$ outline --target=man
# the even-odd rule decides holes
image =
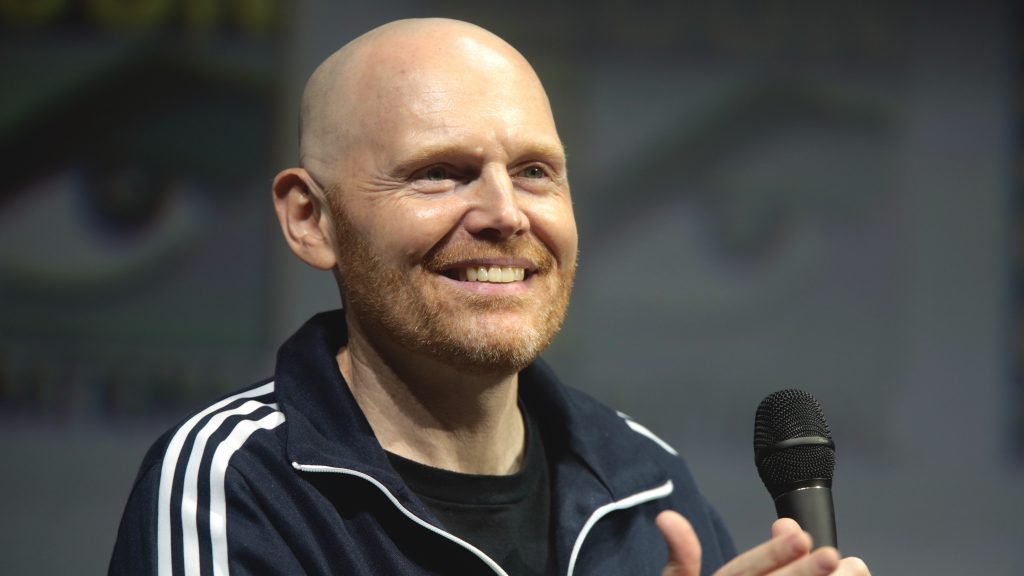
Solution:
[[[717,515],[699,493],[683,462],[641,426],[561,385],[538,358],[564,319],[576,266],[577,242],[564,153],[542,85],[523,57],[495,35],[463,22],[429,19],[392,22],[361,36],[327,59],[310,77],[302,101],[301,167],[282,171],[272,185],[275,207],[287,243],[304,262],[336,275],[344,311],[316,316],[280,349],[275,379],[228,397],[194,415],[157,442],[145,459],[120,530],[110,573],[152,574],[652,574],[696,576],[722,569],[720,574],[867,574],[864,564],[825,547],[810,553],[810,539],[791,522],[777,522],[770,541],[732,560],[733,546]]]

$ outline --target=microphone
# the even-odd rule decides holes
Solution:
[[[815,546],[837,546],[835,518],[831,489],[835,463],[835,452],[830,430],[819,404],[811,394],[798,389],[786,389],[770,394],[758,406],[755,418],[754,440],[755,462],[760,477],[774,500],[778,517],[792,518],[811,535]]]

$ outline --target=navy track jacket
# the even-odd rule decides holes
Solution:
[[[316,315],[280,348],[275,378],[230,395],[197,412],[159,439],[146,455],[122,519],[109,573],[119,575],[478,575],[506,574],[503,568],[470,543],[449,533],[395,472],[337,369],[335,354],[347,339],[343,313],[338,311]],[[543,362],[538,361],[520,373],[520,396],[542,430],[551,473],[553,538],[552,547],[560,575],[659,575],[667,558],[667,547],[653,520],[661,510],[678,510],[692,522],[703,547],[703,574],[710,574],[736,553],[718,515],[700,494],[686,465],[671,449],[643,427],[581,393],[561,385]]]

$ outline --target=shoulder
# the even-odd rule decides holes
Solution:
[[[129,505],[148,514],[155,512],[165,519],[172,511],[195,501],[198,492],[206,493],[223,487],[229,467],[248,460],[251,454],[280,453],[283,442],[273,435],[259,432],[273,431],[284,422],[284,416],[277,406],[273,381],[268,380],[231,393],[192,413],[171,428],[154,442],[141,463]]]
[[[123,515],[110,573],[148,573],[171,562],[172,550],[183,550],[186,558],[199,548],[199,525],[204,531],[216,533],[216,520],[222,517],[226,500],[234,491],[231,486],[244,487],[244,478],[229,476],[228,471],[253,459],[252,454],[281,454],[281,443],[272,432],[284,422],[284,416],[277,407],[273,381],[264,381],[228,395],[192,413],[160,437],[152,446],[144,458]],[[177,542],[172,548],[172,535]]]
[[[623,465],[628,465],[635,468],[641,462],[653,464],[662,469],[675,484],[677,491],[681,490],[685,493],[698,493],[697,485],[688,465],[677,449],[640,421],[625,413],[617,410],[584,392],[570,387],[564,387],[566,396],[573,409],[581,416],[574,419],[582,424],[583,430],[576,432],[589,438],[589,443],[600,448],[600,458],[611,458]]]
[[[690,468],[675,448],[639,421],[608,406],[584,392],[562,384],[547,365],[539,360],[522,372],[521,393],[532,414],[539,414],[555,437],[556,448],[561,446],[578,454],[614,493],[629,494],[644,483],[637,483],[637,479],[644,478],[647,486],[657,485],[666,480],[671,480],[672,491],[662,503],[684,514],[689,520],[708,549],[708,560],[722,561],[734,555],[734,547],[719,515],[701,492]]]
[[[660,461],[682,463],[677,450],[645,426],[628,415],[612,408],[581,390],[562,384],[545,362],[538,360],[522,372],[522,394],[531,410],[545,414],[551,419],[564,424],[564,431],[577,438],[581,444],[599,448],[601,452],[621,452],[625,455],[648,455]]]
[[[196,460],[219,454],[222,459],[227,451],[233,452],[241,448],[252,434],[258,430],[272,430],[284,422],[284,417],[277,405],[274,380],[267,380],[229,394],[192,413],[169,430],[155,442],[143,462],[143,471],[159,462],[166,470],[170,466],[172,470],[179,465],[188,465]]]
[[[274,381],[266,380],[226,395],[186,416],[154,442],[142,461],[135,484],[159,483],[165,486],[161,492],[166,492],[166,485],[196,482],[200,467],[207,471],[212,467],[225,466],[239,451],[251,449],[247,442],[259,430],[274,430],[284,422],[284,416],[277,406]]]
[[[672,482],[673,488],[668,498],[668,505],[687,517],[701,541],[705,551],[702,573],[708,573],[736,555],[735,546],[720,514],[702,492],[695,477],[686,461],[675,448],[644,425],[625,413],[608,408],[598,401],[579,391],[569,392],[578,398],[577,402],[589,404],[594,411],[603,411],[620,439],[607,444],[617,446],[621,461],[634,468],[640,460],[646,460],[661,468]]]

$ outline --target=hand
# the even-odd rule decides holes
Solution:
[[[772,536],[770,540],[738,556],[716,572],[714,576],[870,576],[870,572],[862,560],[853,557],[840,559],[838,551],[831,547],[821,547],[811,552],[811,539],[793,519],[784,518],[776,521],[772,526]],[[663,511],[655,520],[669,547],[669,560],[661,576],[700,576],[701,548],[699,541],[690,523],[681,515],[673,511]]]

